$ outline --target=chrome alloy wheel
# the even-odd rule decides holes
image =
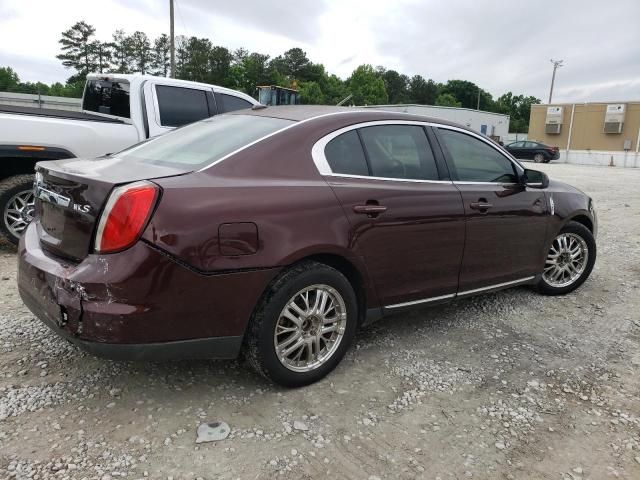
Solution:
[[[317,284],[305,288],[296,293],[288,302],[281,312],[275,326],[274,341],[277,356],[282,365],[295,372],[306,372],[314,370],[325,363],[336,351],[345,334],[347,315],[345,301],[337,290],[327,285]]]
[[[32,190],[27,190],[17,193],[8,201],[5,207],[3,219],[9,232],[16,237],[20,237],[33,218],[35,197]]]
[[[547,257],[543,275],[544,280],[551,286],[560,288],[568,286],[575,282],[582,274],[586,267],[588,261],[589,251],[586,243],[583,238],[573,233],[562,233],[555,238],[553,242]]]

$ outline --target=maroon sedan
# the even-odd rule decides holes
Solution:
[[[37,164],[35,221],[28,228],[19,246],[19,291],[25,303],[45,324],[87,351],[112,358],[149,359],[185,357],[234,358],[241,353],[262,375],[287,386],[304,385],[322,378],[340,362],[360,326],[394,312],[519,285],[531,285],[544,294],[564,294],[578,287],[589,275],[596,259],[596,218],[590,197],[568,185],[549,180],[544,173],[528,170],[490,140],[464,127],[435,119],[397,113],[329,107],[273,107],[227,114],[201,121],[115,155],[92,160],[71,159]]]

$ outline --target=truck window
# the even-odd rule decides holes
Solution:
[[[210,117],[209,110],[205,91],[179,87],[165,86],[157,85],[156,91],[158,102],[161,126],[177,127]]]
[[[226,94],[221,94],[223,106],[223,111],[228,112],[243,109],[252,108],[253,104],[245,100],[235,96]]]
[[[83,110],[112,115],[120,117],[130,118],[130,103],[129,94],[130,86],[128,82],[122,81],[96,80],[89,80],[86,84],[83,99]]]

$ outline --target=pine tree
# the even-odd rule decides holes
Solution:
[[[146,34],[140,31],[136,31],[129,38],[132,57],[133,61],[134,69],[142,74],[148,73],[148,71],[151,67],[152,57],[151,44]]]
[[[170,48],[168,35],[162,34],[161,36],[155,39],[152,54],[152,64],[153,74],[167,77],[170,69]]]
[[[112,42],[111,42],[113,53],[113,66],[116,73],[130,73],[132,61],[132,57],[130,37],[127,36],[124,31],[120,29],[115,31],[112,36]]]
[[[98,66],[96,52],[94,45],[93,37],[95,33],[95,28],[83,21],[79,21],[70,28],[62,33],[62,37],[59,41],[62,52],[55,57],[62,61],[63,65],[68,68],[74,68],[77,72],[73,78],[79,78],[84,77],[89,73],[97,70]]]

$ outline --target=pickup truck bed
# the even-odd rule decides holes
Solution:
[[[33,115],[54,118],[71,119],[111,123],[125,123],[121,120],[116,118],[111,118],[88,112],[71,111],[56,109],[46,109],[34,107],[0,105],[0,113],[5,113],[25,115]]]
[[[118,152],[139,142],[163,134],[183,125],[229,111],[251,108],[259,103],[246,94],[215,85],[144,75],[112,74],[88,74],[80,112],[17,106],[0,106],[0,236],[16,244],[34,213],[34,197],[33,193],[34,167],[37,162],[75,157],[90,158]]]

